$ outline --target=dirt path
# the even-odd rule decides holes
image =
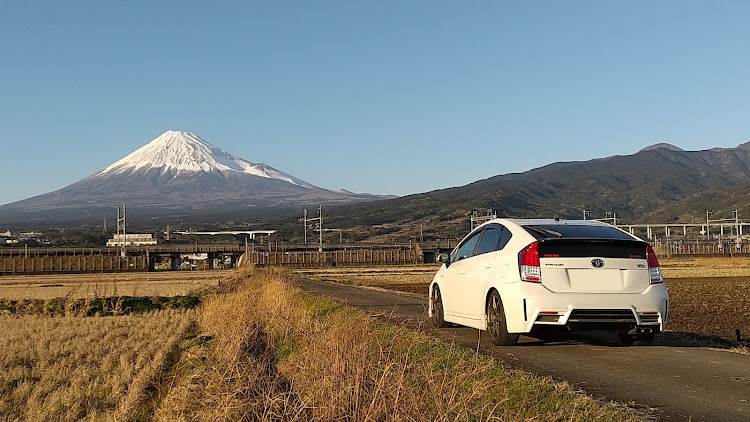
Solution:
[[[503,360],[513,366],[542,375],[562,379],[592,394],[653,409],[662,420],[673,421],[737,421],[750,421],[750,356],[695,347],[676,346],[659,337],[653,347],[620,347],[616,336],[602,332],[572,336],[554,341],[547,341],[523,336],[519,345],[511,347],[493,347],[484,332],[480,337],[477,330],[465,328],[434,329],[429,322],[423,327],[437,337],[475,349],[479,346],[480,352]],[[301,279],[298,285],[304,290],[341,299],[356,307],[378,314],[395,316],[417,323],[425,319],[427,304],[426,299],[392,293]]]

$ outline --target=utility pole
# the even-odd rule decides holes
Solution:
[[[607,216],[603,219],[599,219],[599,221],[604,221],[606,222],[611,221],[612,223],[612,225],[616,226],[617,225],[616,212],[607,211],[605,215]]]
[[[124,257],[126,256],[126,245],[127,241],[126,226],[126,206],[124,203],[121,210],[118,205],[117,212],[117,233],[116,237],[118,240],[122,239],[122,247],[121,256]]]
[[[304,235],[304,244],[307,244],[307,213],[308,213],[307,209],[304,209],[303,214]]]
[[[319,251],[323,251],[323,245],[322,236],[323,228],[322,205],[318,209],[318,217],[314,218],[307,218],[308,210],[304,209],[303,213],[304,235],[304,243],[307,244],[307,234],[308,228],[313,229],[313,230],[317,228],[319,232]],[[309,222],[314,222],[312,221],[317,221],[314,226],[312,225],[308,226]]]
[[[496,212],[492,209],[486,209],[486,216],[479,216],[478,211],[473,209],[470,221],[471,221],[470,230],[474,230],[475,226],[477,226],[483,223],[492,219],[497,218]]]
[[[322,239],[323,227],[322,206],[321,204],[319,207],[319,252],[323,252],[323,243]]]
[[[710,229],[709,224],[710,220],[709,219],[711,214],[713,214],[713,212],[708,210],[706,210],[706,233],[707,239],[711,240],[710,239]]]

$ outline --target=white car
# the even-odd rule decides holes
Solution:
[[[633,235],[605,223],[591,220],[554,220],[494,219],[481,225],[468,234],[450,254],[442,254],[438,259],[444,264],[436,273],[429,289],[430,299],[429,313],[435,326],[439,328],[452,323],[488,331],[492,342],[497,345],[514,345],[521,334],[539,330],[564,329],[573,331],[604,330],[616,332],[625,345],[646,345],[652,342],[656,333],[664,330],[667,319],[668,296],[657,257],[649,244]]]

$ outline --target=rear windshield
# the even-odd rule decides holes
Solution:
[[[644,259],[647,257],[645,244],[634,240],[627,241],[617,240],[564,240],[556,241],[550,240],[539,243],[539,258],[576,257],[626,258],[637,259]]]
[[[633,238],[626,233],[619,230],[613,227],[607,226],[576,225],[560,224],[551,224],[549,225],[533,225],[523,226],[530,234],[540,240],[547,239],[561,238],[578,239],[614,239],[633,240]]]

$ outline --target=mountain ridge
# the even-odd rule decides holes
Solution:
[[[354,193],[346,191],[335,191],[319,187],[263,163],[253,163],[231,154],[205,141],[191,132],[169,130],[104,169],[74,183],[52,192],[0,206],[0,223],[17,222],[66,220],[104,216],[112,213],[111,209],[126,202],[132,215],[156,216],[178,212],[193,215],[213,212],[265,208],[292,208],[310,204],[332,205],[377,200],[388,196]]]
[[[640,222],[653,216],[660,209],[678,204],[685,199],[703,192],[729,190],[744,183],[750,183],[750,150],[741,146],[719,150],[686,151],[676,148],[658,148],[644,149],[636,153],[581,161],[553,163],[524,172],[503,174],[476,181],[470,184],[392,199],[371,204],[365,208],[356,204],[334,210],[330,222],[346,227],[362,224],[381,227],[391,225],[431,227],[435,235],[457,237],[464,233],[472,211],[493,210],[500,216],[533,218],[540,217],[582,218],[584,208],[592,219],[603,217],[609,212],[616,213],[620,221]],[[370,233],[377,235],[376,229]]]
[[[464,185],[394,198],[319,188],[261,163],[257,164],[241,159],[210,145],[205,147],[217,163],[199,171],[188,172],[196,164],[153,166],[136,173],[129,161],[124,159],[85,179],[55,192],[23,201],[25,219],[46,217],[34,210],[54,207],[54,212],[83,213],[93,217],[96,209],[111,214],[111,208],[127,200],[129,209],[140,208],[151,215],[214,215],[264,209],[292,210],[321,204],[343,206],[327,212],[328,222],[341,228],[360,227],[359,231],[372,234],[403,231],[418,224],[445,231],[444,236],[457,235],[473,210],[493,209],[501,216],[580,218],[584,208],[593,219],[615,211],[620,221],[641,222],[658,217],[700,218],[698,208],[711,201],[732,206],[739,204],[743,184],[750,183],[750,141],[733,148],[715,148],[697,151],[687,151],[669,144],[656,144],[629,155],[618,155],[584,161],[556,162],[523,172],[500,174]],[[134,191],[152,191],[158,187],[158,194],[140,198]],[[265,172],[263,177],[244,173],[250,166],[254,172]],[[8,207],[0,205],[0,216],[7,215]],[[724,201],[722,195],[732,197],[732,201]],[[189,189],[197,189],[197,194],[191,194]],[[106,172],[106,177],[93,177]],[[103,204],[103,195],[109,203]],[[68,197],[76,200],[61,201]]]

